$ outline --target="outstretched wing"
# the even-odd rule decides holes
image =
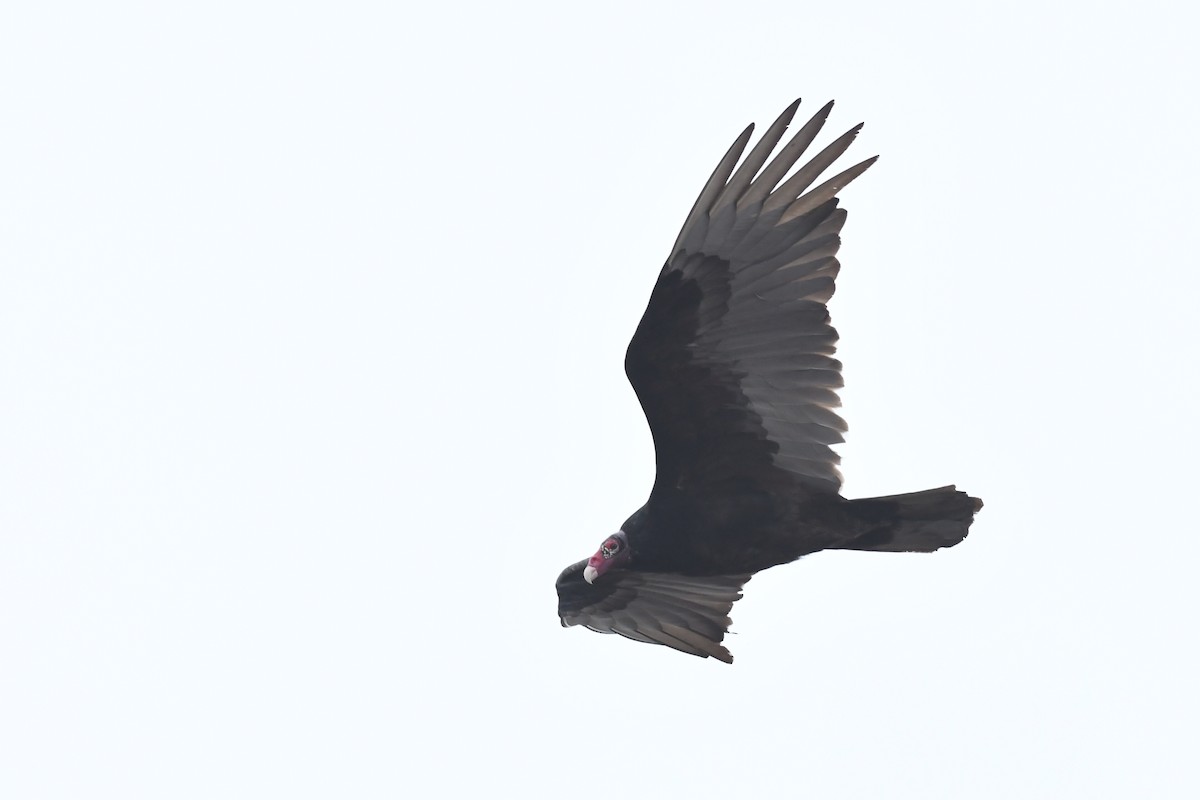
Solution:
[[[833,104],[827,104],[766,164],[798,107],[799,99],[786,110],[734,171],[754,127],[747,127],[718,165],[686,220],[627,351],[626,372],[641,403],[654,437],[658,471],[655,489],[681,488],[701,491],[729,481],[767,482],[782,470],[818,492],[838,493],[840,486],[839,459],[829,446],[842,440],[846,425],[836,413],[841,364],[833,358],[837,336],[826,309],[840,265],[835,257],[846,212],[838,208],[837,192],[875,162],[871,158],[808,190],[820,174],[846,150],[862,125],[840,137],[783,181],[820,130]]]
[[[653,573],[615,569],[595,584],[589,584],[581,577],[587,561],[583,560],[565,569],[556,582],[559,598],[559,615],[563,626],[582,625],[594,631],[618,634],[637,641],[668,646],[676,650],[705,658],[711,656],[730,664],[734,658],[721,643],[730,625],[729,613],[733,603],[742,596],[741,589],[750,578],[749,574],[697,577],[666,573]]]

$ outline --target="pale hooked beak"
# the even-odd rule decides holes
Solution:
[[[594,567],[589,565],[584,568],[583,577],[586,582],[590,584],[594,583],[595,580],[598,575],[598,570]]]

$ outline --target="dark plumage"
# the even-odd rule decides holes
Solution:
[[[837,337],[826,308],[838,270],[839,233],[846,218],[835,194],[876,160],[867,159],[808,191],[819,175],[845,151],[862,125],[850,130],[784,180],[822,126],[833,104],[827,104],[767,163],[799,105],[797,100],[780,116],[734,172],[754,125],[740,135],[709,179],[686,220],[627,351],[626,371],[651,426],[658,471],[650,498],[592,557],[564,569],[557,582],[560,621],[729,662],[733,657],[721,643],[729,625],[729,610],[753,573],[825,549],[929,552],[961,542],[982,502],[950,487],[887,497],[848,501],[840,496],[839,458],[830,446],[842,441],[846,425],[836,413],[841,364],[833,357]]]

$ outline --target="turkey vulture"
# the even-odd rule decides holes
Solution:
[[[845,151],[862,126],[848,131],[784,180],[823,125],[834,103],[823,106],[768,163],[799,105],[799,99],[784,112],[734,171],[755,126],[747,127],[718,164],[685,221],[626,353],[625,369],[652,431],[658,472],[649,499],[591,557],[567,567],[557,579],[561,625],[576,625],[731,663],[733,655],[722,645],[732,605],[753,573],[826,549],[927,553],[962,542],[982,502],[950,486],[908,494],[852,500],[840,497],[839,457],[831,448],[848,428],[836,412],[841,364],[833,357],[837,336],[826,309],[840,267],[836,257],[846,212],[838,207],[837,192],[877,160],[871,157],[809,190],[814,181]]]

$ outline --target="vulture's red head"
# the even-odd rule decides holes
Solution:
[[[609,570],[628,562],[631,554],[626,535],[622,530],[606,538],[600,548],[588,561],[583,573],[584,579],[590,584],[603,575]]]

